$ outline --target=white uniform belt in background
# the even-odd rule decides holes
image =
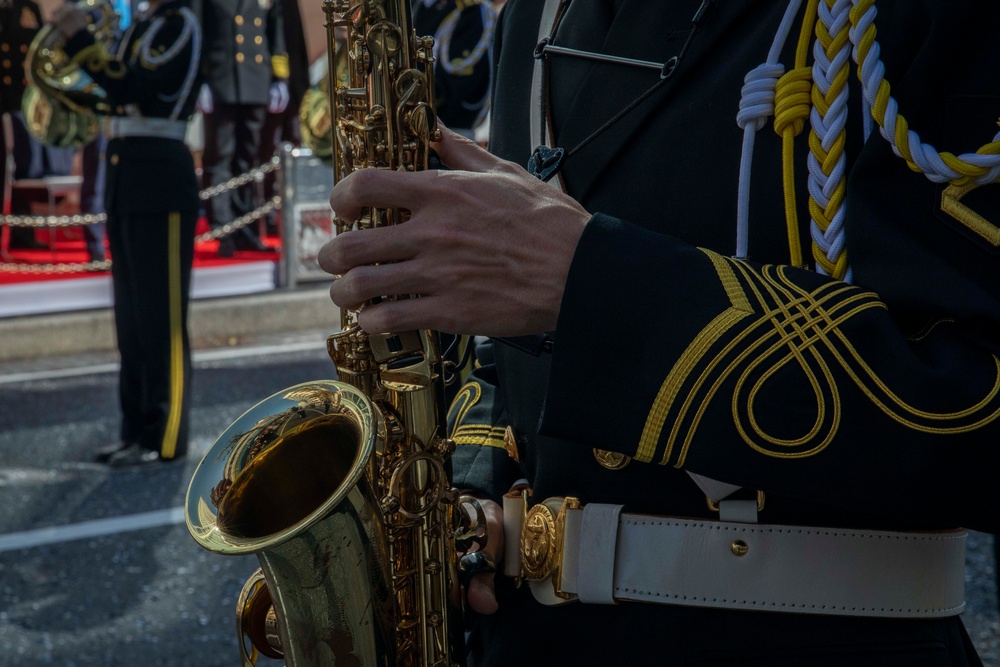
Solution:
[[[591,603],[635,601],[722,608],[853,616],[931,618],[959,615],[964,607],[965,531],[905,533],[888,531],[773,525],[686,519],[624,513],[620,505],[563,505],[563,498],[550,499],[524,512],[524,497],[512,494],[504,499],[505,535],[521,537],[507,540],[504,573],[529,579],[534,597],[545,604],[558,604],[572,598]]]
[[[149,137],[173,139],[183,141],[186,134],[187,121],[162,118],[134,117],[112,117],[107,119],[105,132],[108,139],[131,137]]]

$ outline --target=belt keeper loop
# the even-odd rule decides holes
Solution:
[[[724,522],[731,522],[753,524],[758,524],[758,503],[754,500],[732,500],[726,499],[718,503],[720,520]]]
[[[529,489],[513,489],[503,496],[503,516],[505,540],[504,549],[503,574],[511,578],[518,579],[520,572],[520,553],[519,546],[525,511],[526,497],[531,494]]]
[[[584,506],[582,527],[580,537],[580,553],[577,580],[579,598],[583,603],[615,604],[614,593],[614,579],[619,518],[623,506],[592,503]]]

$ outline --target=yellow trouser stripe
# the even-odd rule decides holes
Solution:
[[[181,220],[179,212],[170,212],[168,219],[168,286],[170,337],[170,381],[171,389],[170,408],[160,452],[163,458],[174,458],[182,412],[184,373],[182,321],[180,236]]]

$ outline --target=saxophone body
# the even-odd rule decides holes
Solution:
[[[193,474],[186,500],[186,521],[190,533],[202,546],[221,554],[256,554],[262,567],[245,584],[237,606],[237,626],[243,665],[254,665],[262,653],[292,666],[348,665],[449,666],[460,664],[462,639],[457,578],[458,549],[477,542],[468,505],[450,485],[449,461],[455,444],[445,437],[445,367],[434,331],[416,331],[371,336],[358,327],[356,311],[342,311],[342,329],[326,341],[339,380],[310,381],[279,392],[248,411],[222,435]],[[329,76],[335,175],[338,180],[361,168],[419,171],[428,167],[429,142],[439,137],[433,109],[432,40],[411,34],[408,0],[325,0],[330,60]],[[406,222],[406,211],[371,208],[357,223],[334,219],[339,231]],[[350,72],[336,72],[338,61]]]

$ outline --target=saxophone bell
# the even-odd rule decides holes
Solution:
[[[392,596],[379,499],[367,482],[366,472],[384,434],[381,416],[364,394],[350,385],[331,380],[302,383],[277,393],[254,406],[227,429],[200,463],[189,484],[184,513],[189,532],[201,546],[223,555],[257,554],[262,568],[246,582],[237,607],[237,622],[244,665],[255,665],[258,652],[271,657],[284,657],[287,665],[333,665],[337,655],[355,655],[362,665],[394,664],[394,633]]]

